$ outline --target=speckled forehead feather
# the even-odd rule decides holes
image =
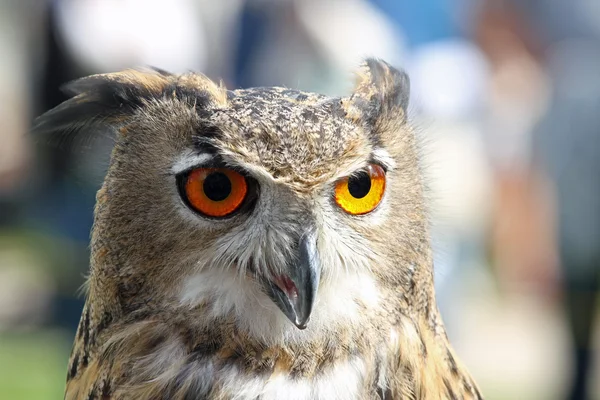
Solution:
[[[340,160],[350,157],[367,157],[372,146],[368,134],[347,118],[339,98],[330,98],[322,95],[277,87],[247,89],[228,92],[228,107],[215,109],[209,119],[220,132],[214,143],[217,147],[226,149],[244,158],[244,162],[254,163],[266,169],[276,178],[316,183],[319,177],[327,178],[327,174]]]

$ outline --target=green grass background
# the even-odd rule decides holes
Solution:
[[[40,331],[33,333],[22,333],[0,334],[0,400],[43,400],[62,399],[64,395],[64,387],[68,357],[71,345],[69,336],[59,331]]]

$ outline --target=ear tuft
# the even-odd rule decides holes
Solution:
[[[361,66],[357,72],[357,80],[354,91],[350,97],[342,100],[348,116],[355,120],[363,120],[372,125],[381,117],[390,118],[400,116],[404,121],[406,117],[406,112],[408,105],[410,90],[410,82],[406,73],[391,66],[383,60],[368,58]]]
[[[78,133],[87,133],[98,129],[118,127],[126,118],[143,105],[147,99],[161,97],[173,76],[165,71],[157,70],[126,70],[122,72],[94,75],[76,80],[65,85],[62,90],[73,97],[37,118],[34,122],[32,129],[32,133],[40,138],[53,139],[58,137],[60,142],[70,142]]]
[[[192,90],[197,93],[197,97],[203,97],[209,100],[216,107],[226,108],[228,104],[228,96],[227,89],[222,81],[218,84],[202,74],[194,73],[179,76],[177,82],[178,87]]]

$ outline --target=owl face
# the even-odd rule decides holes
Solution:
[[[120,125],[111,164],[96,212],[97,231],[112,253],[126,254],[115,269],[137,282],[122,290],[152,293],[152,302],[206,307],[216,316],[247,313],[250,304],[272,319],[283,315],[298,328],[305,329],[315,309],[320,323],[331,318],[326,309],[358,310],[377,300],[381,282],[400,282],[404,275],[398,263],[404,240],[421,203],[412,135],[405,125],[407,82],[405,76],[381,61],[369,60],[360,72],[358,84],[350,98],[333,98],[281,88],[262,88],[228,91],[198,75],[174,76],[163,73],[130,72],[87,79],[74,88],[81,93],[66,110],[79,109],[78,116],[101,111],[103,124]],[[56,111],[53,120],[41,121],[37,127],[61,126]]]
[[[228,107],[214,110],[205,121],[212,136],[194,135],[187,138],[188,146],[176,159],[172,169],[178,189],[182,217],[205,231],[218,230],[212,250],[207,252],[216,256],[206,265],[236,269],[242,276],[255,277],[269,297],[298,328],[305,328],[315,301],[322,273],[337,275],[347,268],[361,269],[375,259],[370,251],[355,251],[369,247],[366,240],[346,229],[350,221],[368,228],[387,211],[384,201],[387,171],[393,170],[394,162],[385,149],[376,147],[365,131],[347,119],[339,99],[329,99],[292,90],[270,88],[229,92]],[[321,251],[334,252],[326,262],[322,262]]]

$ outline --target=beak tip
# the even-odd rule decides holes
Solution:
[[[296,327],[301,330],[305,330],[307,327],[310,320],[308,319],[300,321],[298,320],[297,320],[293,322]]]

